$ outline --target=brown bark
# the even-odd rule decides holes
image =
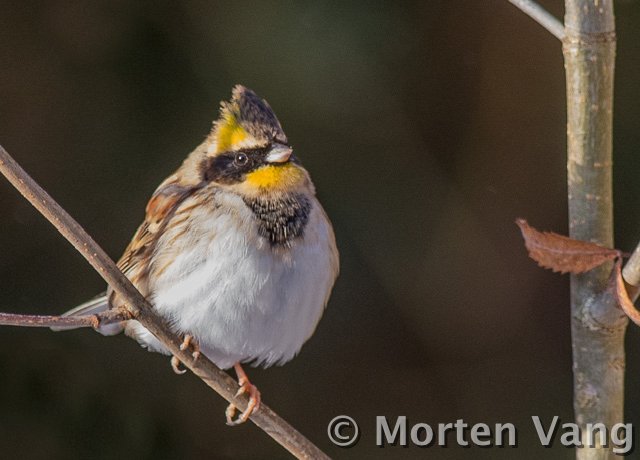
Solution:
[[[569,233],[572,238],[590,241],[609,247],[613,247],[612,156],[612,112],[616,37],[612,0],[565,0],[565,36],[563,43],[567,88],[567,112],[569,223]],[[571,312],[574,383],[574,413],[584,439],[588,435],[585,424],[602,422],[609,428],[623,420],[625,354],[624,349],[624,337],[628,320],[617,306],[611,292],[607,290],[611,263],[587,273],[571,276]],[[578,460],[589,460],[615,458],[611,447],[596,446],[576,449]]]

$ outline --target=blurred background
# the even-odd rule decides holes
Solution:
[[[271,103],[297,153],[313,176],[320,197],[335,226],[343,268],[324,318],[298,358],[281,368],[249,371],[267,403],[334,458],[571,459],[575,453],[556,442],[552,449],[541,448],[530,418],[572,420],[572,384],[567,277],[544,271],[527,258],[514,218],[522,216],[541,229],[567,233],[565,159],[565,86],[560,42],[505,0],[371,2],[73,1],[0,2],[0,142],[117,260],[142,219],[144,207],[153,190],[207,134],[220,104],[237,82],[249,86]],[[24,458],[289,458],[288,454],[251,423],[232,429],[224,424],[225,401],[192,375],[175,376],[166,357],[148,353],[124,336],[105,338],[87,329],[58,334],[43,329],[1,328],[0,333],[0,450]],[[57,314],[101,292],[106,286],[96,273],[6,181],[0,179],[0,311]],[[618,40],[615,112],[615,203],[617,247],[630,252],[640,238],[640,222],[637,217],[640,85],[640,3],[616,1]],[[375,415],[407,416],[410,423],[514,423],[518,428],[518,448],[432,448],[375,447]],[[633,326],[628,331],[626,422],[640,423],[640,332]],[[327,422],[341,413],[358,420],[363,435],[356,446],[346,451],[331,445],[326,434]],[[559,18],[564,14],[562,0],[540,1]]]

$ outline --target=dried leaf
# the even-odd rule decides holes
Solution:
[[[517,219],[516,223],[520,228],[530,257],[536,261],[540,266],[560,273],[583,273],[618,257],[622,255],[620,251],[608,248],[589,242],[577,240],[551,232],[541,232],[532,227],[523,219]]]
[[[618,303],[627,316],[636,324],[640,326],[640,311],[637,310],[628,295],[622,275],[621,270],[621,260],[618,260],[615,266],[615,292]]]

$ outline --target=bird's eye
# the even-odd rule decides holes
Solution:
[[[246,165],[248,161],[248,157],[246,154],[242,153],[237,153],[234,160],[235,164],[241,166]]]

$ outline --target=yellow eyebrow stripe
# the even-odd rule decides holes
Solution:
[[[217,151],[220,152],[228,150],[232,150],[233,147],[247,138],[248,134],[244,128],[239,124],[235,116],[230,113],[226,113],[217,128],[216,141]]]

